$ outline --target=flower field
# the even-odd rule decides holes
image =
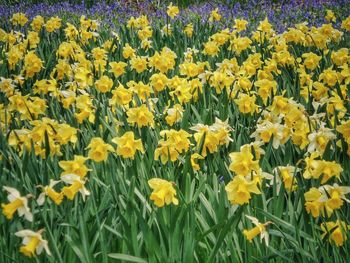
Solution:
[[[205,20],[171,3],[153,17],[149,14],[127,15],[121,20],[108,20],[107,14],[102,23],[91,14],[67,15],[9,12],[2,13],[0,30],[0,262],[302,262],[347,262],[350,249],[350,26],[349,6],[318,10],[314,23],[305,23],[301,14],[293,24],[278,25],[277,16],[269,20],[268,14],[253,22],[253,15],[232,17],[222,8],[212,7]]]

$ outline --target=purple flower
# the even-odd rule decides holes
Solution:
[[[242,18],[248,20],[250,29],[254,30],[260,21],[267,17],[277,31],[280,32],[297,23],[308,21],[310,25],[318,26],[325,22],[324,17],[327,9],[337,10],[336,14],[338,21],[334,26],[339,27],[339,20],[347,17],[350,12],[350,1],[346,0],[303,0],[277,1],[261,0],[263,1],[254,0],[242,2],[235,2],[228,0],[215,5],[210,2],[205,2],[201,4],[196,4],[182,9],[176,20],[187,24],[195,18],[199,17],[201,23],[207,23],[211,11],[217,7],[223,18],[220,23],[215,23],[215,27],[222,28],[232,26],[235,18]],[[118,24],[123,23],[128,20],[131,16],[147,15],[152,23],[156,23],[160,21],[166,21],[166,3],[162,2],[158,7],[157,1],[148,0],[144,0],[137,3],[128,4],[117,1],[102,1],[95,4],[90,8],[87,8],[83,0],[81,4],[72,4],[66,1],[53,4],[41,3],[30,5],[24,2],[13,6],[0,5],[0,17],[4,22],[16,12],[23,12],[30,18],[40,15],[47,17],[54,16],[60,16],[69,19],[71,15],[76,16],[86,15],[94,19],[100,20],[104,25],[109,26],[118,27]]]

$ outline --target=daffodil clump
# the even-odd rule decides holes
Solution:
[[[25,259],[17,253],[47,261],[41,253],[54,257],[50,262],[85,262],[114,259],[138,262],[249,262],[253,259],[266,260],[277,257],[296,260],[317,261],[319,257],[340,259],[348,256],[350,175],[350,17],[340,21],[335,11],[327,10],[324,24],[310,28],[305,21],[278,35],[266,17],[253,32],[247,30],[250,21],[239,18],[228,28],[219,30],[214,26],[223,19],[219,8],[214,8],[205,27],[195,21],[183,22],[177,19],[180,8],[171,3],[166,10],[166,23],[155,24],[145,15],[132,17],[115,32],[101,26],[99,22],[86,16],[66,21],[58,17],[35,17],[31,19],[19,12],[0,26],[0,132],[1,234],[6,241],[0,243],[0,261],[11,260],[21,262]],[[255,240],[259,235],[264,244]]]

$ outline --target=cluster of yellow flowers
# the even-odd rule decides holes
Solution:
[[[55,120],[43,117],[41,120],[33,120],[29,122],[33,127],[30,129],[15,129],[10,132],[8,142],[10,146],[17,148],[20,152],[22,154],[24,150],[29,151],[33,148],[36,155],[40,155],[42,158],[46,158],[46,155],[50,154],[53,155],[62,155],[61,150],[61,146],[69,143],[73,143],[73,144],[77,142],[77,129],[72,127],[65,123],[59,124]],[[48,144],[49,153],[46,152],[46,141]],[[20,101],[19,104],[21,103],[26,104],[26,102]],[[10,97],[15,99],[16,95]],[[22,100],[21,96],[20,100]]]
[[[325,157],[327,151],[338,151],[350,156],[350,127],[349,110],[350,56],[349,49],[343,46],[345,32],[350,31],[350,17],[342,21],[341,30],[334,28],[331,22],[316,28],[303,23],[277,35],[267,17],[249,37],[240,33],[246,30],[248,21],[236,19],[233,27],[214,32],[201,46],[186,49],[183,54],[177,53],[166,46],[153,48],[154,29],[146,16],[129,19],[126,26],[136,41],[127,43],[115,33],[107,40],[99,35],[99,23],[82,16],[79,25],[64,23],[57,16],[47,19],[37,15],[23,32],[0,29],[0,42],[6,44],[5,57],[2,62],[8,69],[9,74],[0,78],[1,103],[0,108],[0,130],[8,136],[8,145],[20,154],[33,151],[35,155],[44,158],[64,155],[61,148],[66,145],[74,150],[79,139],[92,124],[97,134],[103,123],[110,127],[111,136],[93,137],[86,146],[87,155],[75,155],[73,160],[62,160],[57,163],[63,170],[59,180],[51,180],[48,186],[40,186],[42,191],[37,199],[37,205],[43,205],[46,196],[59,206],[65,198],[72,201],[79,192],[84,200],[90,193],[85,187],[89,170],[86,161],[106,162],[109,157],[135,160],[136,155],[151,154],[160,166],[170,162],[183,163],[187,156],[194,172],[200,172],[208,156],[216,154],[222,157],[226,152],[230,159],[229,169],[234,175],[226,186],[227,197],[232,205],[249,204],[253,198],[275,182],[279,190],[283,187],[290,193],[301,190],[299,179],[313,180],[314,185],[304,193],[306,211],[314,217],[330,217],[350,200],[345,197],[350,191],[350,187],[339,185],[343,171],[342,165]],[[177,198],[177,188],[174,182],[152,177],[148,182],[152,191],[150,198],[157,207],[182,203]],[[10,221],[16,212],[30,221],[34,219],[27,203],[33,195],[23,196],[15,189],[5,186],[9,202],[1,205],[3,213]],[[282,163],[268,171],[263,171],[262,161],[267,147],[288,154],[288,145],[292,145],[297,153],[304,153],[303,159],[289,164]],[[211,107],[219,106],[227,97],[227,108],[239,117],[215,117],[215,122],[201,119],[194,106],[198,102],[216,101]],[[15,234],[26,239],[20,251],[29,257],[44,250],[49,254],[47,243],[41,236],[42,230],[35,232],[24,230]],[[332,229],[329,239],[339,246],[344,244],[348,227],[344,221],[322,223],[323,237]],[[272,222],[260,223],[256,218],[248,217],[257,227],[242,232],[250,242],[258,234],[268,242],[267,226]],[[37,50],[44,40],[43,36],[54,39],[59,42],[50,54],[51,62]],[[227,152],[235,142],[232,133],[248,132],[247,142],[238,144],[235,152]],[[29,21],[23,13],[13,14],[11,21],[14,27],[24,27]],[[183,38],[193,39],[194,25],[183,25]],[[166,11],[171,20],[179,14],[179,9],[171,4]],[[169,22],[162,30],[162,38],[173,40]],[[199,122],[187,130],[190,111]],[[216,8],[210,16],[210,21],[219,21],[222,17]],[[144,143],[145,134],[152,137],[154,145]],[[327,20],[334,21],[334,13],[327,12]],[[206,113],[215,109],[207,108],[200,111]],[[294,45],[299,47],[298,52],[293,49]]]

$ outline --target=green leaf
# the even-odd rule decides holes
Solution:
[[[147,263],[147,261],[141,258],[133,256],[126,254],[115,253],[111,253],[107,255],[111,258],[117,259],[128,262],[145,263]]]

